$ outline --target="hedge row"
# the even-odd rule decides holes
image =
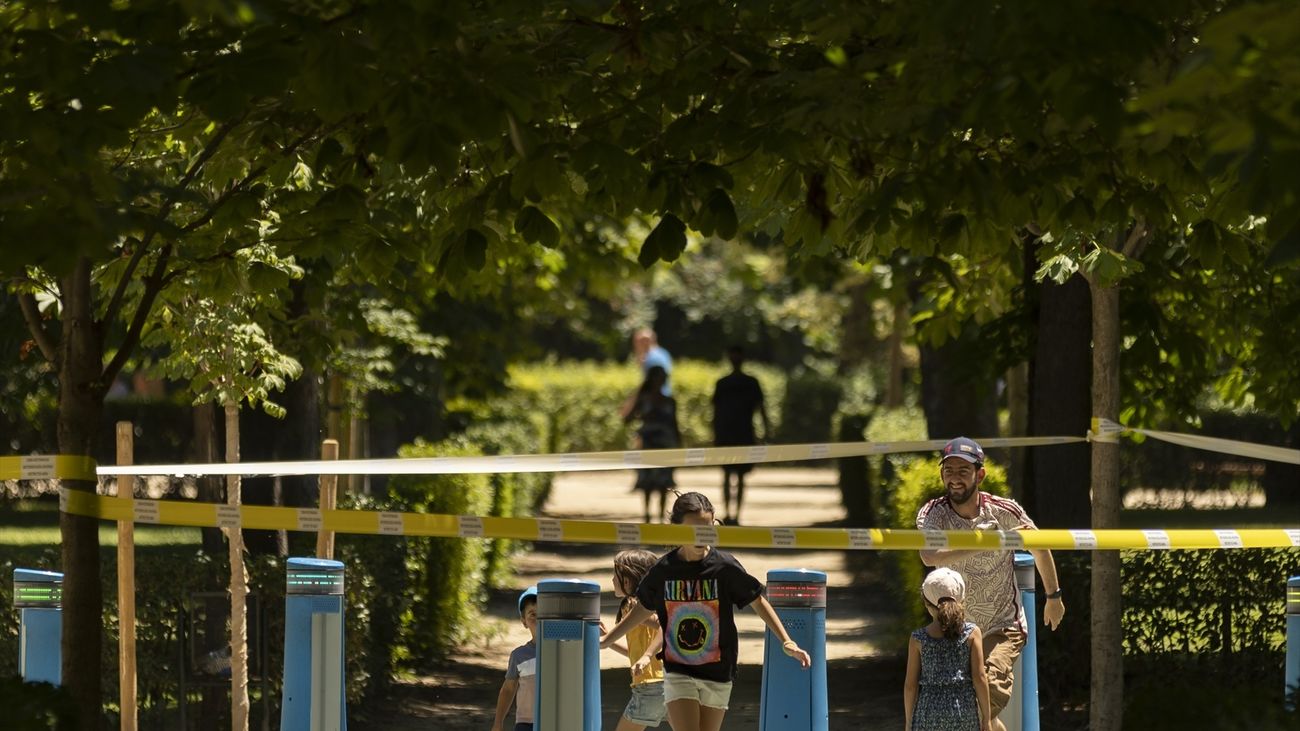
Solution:
[[[641,383],[641,371],[633,365],[575,362],[559,364],[531,364],[512,368],[510,372],[510,392],[486,405],[489,412],[500,419],[514,423],[531,423],[550,453],[620,450],[631,448],[635,426],[625,426],[619,415],[620,405]],[[721,364],[679,360],[674,364],[671,379],[684,446],[705,446],[712,443],[712,395],[715,383],[730,370]],[[760,365],[747,365],[746,370],[757,378],[764,390],[769,416],[775,426],[781,423],[787,379],[780,371]],[[823,414],[829,428],[830,411]]]

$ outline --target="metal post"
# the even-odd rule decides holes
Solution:
[[[1035,560],[1029,552],[1018,551],[1015,555],[1015,574],[1026,621],[1026,644],[1014,666],[1014,683],[1011,701],[999,717],[1008,731],[1039,731],[1038,679],[1036,646],[1037,626],[1037,613],[1035,589]]]
[[[827,576],[824,572],[802,569],[769,570],[767,577],[767,597],[790,637],[810,655],[811,665],[808,670],[802,669],[795,660],[785,655],[781,642],[769,629],[765,633],[765,647],[760,708],[760,731],[783,731],[787,729],[814,731],[827,731],[829,724],[825,623],[827,588]]]
[[[1295,707],[1295,698],[1300,681],[1300,576],[1293,576],[1287,581],[1286,606],[1286,645],[1285,668],[1285,706],[1288,711],[1293,711]]]
[[[600,585],[589,581],[564,579],[538,581],[537,676],[535,723],[536,731],[601,731],[599,640]]]
[[[344,658],[344,566],[341,562],[311,558],[290,558],[287,564],[284,676],[281,729],[310,729],[314,731],[346,731],[346,708]]]
[[[62,593],[63,574],[49,571],[15,568],[13,572],[13,604],[20,612],[19,673],[25,681],[61,685]]]

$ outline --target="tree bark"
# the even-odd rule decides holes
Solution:
[[[993,378],[984,375],[975,360],[981,357],[977,341],[963,340],[948,340],[937,348],[928,345],[921,348],[922,404],[926,419],[929,439],[947,439],[962,435],[974,438],[998,436],[996,388]]]
[[[1092,606],[1090,730],[1095,731],[1121,731],[1123,711],[1123,679],[1120,554],[1116,551],[1095,551],[1093,555],[1091,599]],[[1119,292],[1117,285],[1103,287],[1090,280],[1092,303],[1092,403],[1094,416],[1117,421],[1120,401],[1119,360],[1120,348]],[[1120,514],[1119,473],[1119,447],[1115,441],[1094,440],[1091,444],[1092,506],[1092,526],[1096,529],[1118,528]]]
[[[103,700],[101,696],[102,596],[97,519],[60,512],[59,522],[62,541],[63,594],[62,677],[76,706],[79,730],[98,731],[103,724]],[[57,435],[59,453],[67,455],[89,455],[94,453],[95,431],[100,422],[106,388],[101,378],[103,344],[93,320],[91,262],[82,257],[62,283],[62,334],[58,365],[60,390]],[[97,484],[92,481],[64,481],[63,488],[94,493]]]
[[[216,463],[219,459],[219,429],[215,406],[210,402],[203,402],[192,407],[193,427],[193,455],[195,462],[202,464]],[[197,477],[198,500],[202,502],[218,503],[225,500],[221,478],[212,476]],[[224,548],[221,528],[202,528],[201,532],[203,550],[211,556],[215,556]]]
[[[1030,434],[1042,436],[1057,435],[1080,435],[1086,430],[1094,412],[1091,400],[1093,326],[1088,282],[1079,274],[1061,284],[1045,281],[1038,289],[1039,299],[1036,342],[1031,380]],[[1083,528],[1091,524],[1090,478],[1091,453],[1086,443],[1037,447],[1029,451],[1027,473],[1033,495],[1029,501],[1036,524],[1044,528]]]
[[[248,731],[249,715],[247,634],[246,604],[248,579],[243,554],[242,530],[240,526],[227,529],[231,576],[230,590],[231,600],[231,707],[232,731]],[[226,442],[226,463],[239,463],[239,404],[227,402],[225,406]],[[227,503],[237,507],[240,503],[240,475],[229,475],[227,479]]]
[[[888,378],[884,400],[884,406],[891,409],[900,408],[904,405],[904,364],[903,343],[908,325],[909,305],[905,302],[895,302],[893,306],[893,321],[887,343]]]
[[[1007,406],[1009,414],[1009,437],[1021,437],[1029,434],[1029,364],[1026,360],[1008,370],[1005,377],[1007,385]],[[1026,483],[1027,469],[1027,447],[1009,448],[1008,481],[1015,499],[1025,505],[1025,495],[1029,487]]]

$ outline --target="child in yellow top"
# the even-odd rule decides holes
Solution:
[[[628,657],[631,663],[632,695],[615,731],[641,731],[646,728],[656,728],[667,718],[663,692],[664,667],[659,656],[663,637],[657,618],[653,617],[628,631],[626,648],[616,643],[611,648]],[[615,556],[613,585],[616,596],[622,599],[617,617],[620,621],[638,602],[635,598],[636,589],[648,570],[658,562],[658,556],[646,550],[625,550]]]

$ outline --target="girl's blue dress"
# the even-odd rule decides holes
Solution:
[[[968,641],[976,625],[967,621],[958,640],[931,637],[924,627],[915,631],[911,635],[918,640],[920,647],[921,667],[918,696],[913,714],[912,731],[979,731],[979,710],[970,674],[970,649]]]

